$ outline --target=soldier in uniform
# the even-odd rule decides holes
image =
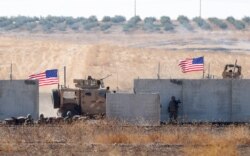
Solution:
[[[110,87],[108,87],[110,86],[106,87],[105,99],[106,97],[109,92],[110,94]]]
[[[175,96],[172,96],[170,102],[169,103],[168,110],[169,114],[170,122],[176,122],[177,121],[178,111],[179,106],[177,105],[181,102],[179,100],[178,102],[175,98]]]
[[[25,120],[24,124],[27,125],[32,125],[34,122],[31,115],[29,114],[28,114]]]
[[[46,123],[46,119],[43,114],[40,114],[38,122],[38,124],[45,124]]]
[[[71,111],[68,111],[65,118],[64,119],[65,122],[68,123],[72,123],[72,116],[73,118]]]

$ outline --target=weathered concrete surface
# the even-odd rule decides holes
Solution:
[[[183,99],[182,97],[183,107],[179,109],[183,109],[182,119],[184,122],[201,121],[207,121],[212,122],[210,121],[217,122],[215,121],[230,122],[231,120],[231,80],[183,80]]]
[[[167,110],[169,101],[171,98],[171,96],[174,96],[182,101],[182,81],[180,81],[176,80],[172,81],[168,79],[136,79],[138,80],[134,80],[134,89],[136,93],[156,93],[160,94],[161,113],[161,121],[167,121],[169,116],[168,109]],[[182,114],[182,109],[179,110],[181,111],[178,113]],[[182,108],[181,104],[180,103],[180,107],[181,109]]]
[[[109,94],[107,95],[106,104],[106,114],[108,119],[115,119],[127,122],[133,124],[145,126],[156,126],[160,125],[160,98],[159,94],[127,94],[117,93],[115,94]]]
[[[38,82],[34,80],[11,80],[13,81],[7,80],[1,80],[0,83],[0,120],[11,117],[26,116],[27,114],[31,114],[34,119],[37,119],[39,115],[39,97]]]
[[[237,122],[250,122],[250,80],[233,80],[232,83],[232,121]]]
[[[156,79],[140,79],[134,81],[134,90],[138,93],[154,93],[159,92],[161,100],[162,107],[161,114],[161,121],[168,121],[168,114],[167,109],[169,100],[172,95],[175,96],[182,101],[179,108],[179,121],[188,122],[198,121],[207,122],[215,122],[219,121],[224,122],[250,122],[250,112],[249,114],[250,106],[250,80],[245,79],[239,80],[214,79],[190,80],[182,79],[184,80],[174,80],[164,79],[160,80]]]

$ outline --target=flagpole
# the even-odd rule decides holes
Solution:
[[[235,70],[237,63],[237,59],[236,59],[233,70],[232,75],[232,79],[235,75]]]
[[[204,80],[205,72],[205,66],[204,55],[203,57],[203,78]]]
[[[12,72],[13,66],[12,68],[12,63],[11,61],[10,70],[10,80],[12,80]]]
[[[157,78],[160,79],[160,61],[158,64],[158,71]]]
[[[210,80],[210,64],[209,62],[208,71],[208,77]]]
[[[57,70],[58,82],[58,91],[60,88],[60,84],[59,73],[59,69]]]
[[[66,88],[66,66],[64,66],[64,88]]]

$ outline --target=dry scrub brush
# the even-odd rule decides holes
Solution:
[[[114,130],[108,133],[100,134],[96,135],[96,141],[102,143],[132,143],[136,144],[155,143],[171,144],[186,145],[210,145],[215,143],[228,142],[236,144],[249,144],[250,139],[249,132],[248,128],[244,127],[233,127],[223,128],[223,130],[212,131],[204,130],[199,128],[195,128],[191,131],[189,130],[193,128],[190,125],[189,129],[184,127],[182,131],[180,128],[173,128],[172,131],[162,132],[158,132],[156,129],[156,132],[147,132],[137,131],[132,128],[130,132],[123,132]]]
[[[127,144],[134,146],[141,145],[167,145],[180,146],[182,147],[182,151],[188,155],[220,155],[222,151],[224,155],[237,155],[239,145],[250,145],[250,138],[248,126],[237,126],[215,127],[211,125],[191,126],[185,126],[171,125],[156,127],[144,127],[123,125],[115,123],[103,121],[86,121],[82,122],[69,124],[64,124],[53,126],[49,125],[35,126],[0,127],[0,152],[23,152],[31,150],[27,147],[32,145],[32,153],[42,153],[42,151],[50,151],[53,153],[56,149],[61,152],[59,149],[65,146],[67,146],[66,150],[70,152],[79,150],[88,145],[99,145],[107,147],[109,146]],[[61,144],[59,145],[55,146],[55,144]]]

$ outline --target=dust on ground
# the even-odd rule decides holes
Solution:
[[[106,86],[110,86],[112,90],[133,91],[133,79],[152,79],[157,78],[158,70],[158,65],[160,62],[160,78],[174,78],[197,79],[202,78],[203,72],[196,72],[183,74],[178,64],[180,60],[191,57],[205,56],[205,75],[208,75],[208,66],[210,66],[210,74],[216,78],[220,78],[225,64],[234,63],[236,59],[242,67],[243,78],[250,78],[250,65],[248,62],[250,58],[249,52],[250,38],[250,31],[208,31],[186,32],[156,34],[152,33],[112,33],[108,34],[100,33],[88,33],[44,34],[18,33],[2,33],[0,37],[0,58],[1,62],[0,69],[0,79],[9,79],[11,61],[13,65],[13,79],[27,79],[29,75],[42,72],[48,69],[59,69],[59,74],[60,84],[63,84],[63,66],[67,66],[67,86],[74,88],[73,79],[79,79],[86,78],[89,74],[95,78],[104,78],[109,74],[113,75],[105,80]],[[47,114],[55,115],[55,111],[48,108],[52,108],[50,92],[52,88],[58,88],[55,84],[54,86],[39,87],[40,97],[40,112]]]

